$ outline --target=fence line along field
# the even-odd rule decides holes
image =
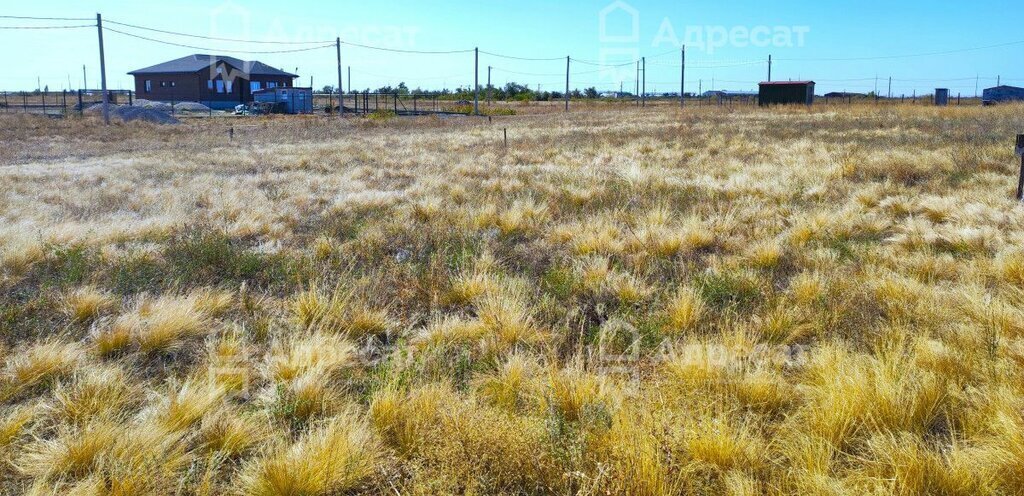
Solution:
[[[1024,127],[1022,106],[943,108],[856,105],[815,108],[590,108],[583,111],[493,118],[253,118],[229,135],[226,120],[194,120],[167,127],[138,122],[103,128],[94,119],[0,116],[0,315],[0,478],[6,491],[34,494],[634,494],[1016,494],[1024,490],[1024,211],[1014,198],[1018,167],[1012,140]]]

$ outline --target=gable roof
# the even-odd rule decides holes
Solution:
[[[769,82],[764,82],[758,83],[762,86],[789,85],[804,85],[815,84],[815,81],[773,81]]]
[[[272,67],[259,61],[245,61],[234,57],[217,55],[195,54],[133,71],[128,73],[130,75],[178,73],[192,73],[207,69],[213,65],[219,65],[223,63],[252,75],[269,76],[280,76],[296,78],[299,76]]]
[[[998,90],[1024,91],[1024,88],[1007,85],[1001,85],[994,87],[985,89],[985,91]]]

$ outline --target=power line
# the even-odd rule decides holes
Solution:
[[[335,42],[335,40],[301,41],[275,41],[247,40],[207,36],[164,30],[110,20],[105,20],[106,23],[113,24],[125,27],[172,35],[215,41],[238,43],[265,44],[292,45],[326,44]]]
[[[115,21],[106,21],[112,24],[132,28],[176,36],[181,36],[200,39],[233,43],[243,43],[277,45],[292,45],[329,44],[334,45],[335,40],[299,41],[277,41],[245,40],[234,38],[214,37],[159,29]],[[473,51],[472,49],[460,50],[437,51],[402,49],[389,48],[363,44],[342,40],[340,44],[367,49],[397,53],[422,54],[447,54],[468,53]],[[237,51],[243,53],[288,53],[283,51],[279,52],[263,52]],[[126,34],[119,31],[113,31]]]
[[[492,67],[493,70],[500,73],[504,73],[516,75],[543,77],[553,77],[564,76],[565,72],[555,73],[537,73],[514,71],[497,67]],[[591,71],[571,72],[572,75],[582,75],[601,73],[604,70],[593,70]]]
[[[59,21],[90,21],[95,20],[92,18],[78,18],[56,17],[41,17],[21,16],[17,16],[1,15],[0,19],[28,20],[36,20]]]
[[[630,66],[636,64],[638,60],[634,60],[626,62],[619,64],[608,64],[571,58],[572,61],[586,65],[601,67],[606,67],[610,68]]]
[[[501,54],[480,50],[480,53],[496,57],[514,60],[527,61],[563,61],[565,57],[547,58],[533,58],[514,56]]]
[[[334,44],[303,48],[286,50],[266,51],[232,50],[215,49],[211,48],[194,46],[159,40],[104,27],[103,30],[147,41],[178,47],[211,52],[231,53],[254,54],[270,54],[291,53],[309,51],[327,48],[334,48]]]
[[[999,48],[1024,44],[1024,40],[985,46],[951,50],[900,55],[865,57],[835,58],[790,58],[776,59],[782,61],[827,62],[834,61],[838,62],[859,61],[886,60],[944,55]]]
[[[74,25],[52,26],[0,26],[0,30],[59,30],[68,29],[91,28],[96,28],[95,23],[90,25]]]
[[[341,44],[351,46],[367,49],[395,53],[415,54],[438,55],[474,53],[473,49],[458,50],[438,51],[417,50],[405,49],[397,49],[373,46],[343,41],[342,39]]]

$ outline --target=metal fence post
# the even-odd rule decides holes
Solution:
[[[1016,198],[1020,201],[1024,200],[1024,134],[1017,134],[1015,153],[1020,157],[1021,165]]]

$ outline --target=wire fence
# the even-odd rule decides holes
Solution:
[[[570,101],[629,101],[641,107],[672,99],[685,106],[688,101],[698,105],[733,105],[756,104],[756,96],[717,91],[721,88],[754,89],[760,79],[737,80],[714,78],[714,71],[735,67],[744,79],[763,71],[771,78],[772,60],[741,60],[687,59],[685,46],[628,60],[590,60],[570,55],[554,57],[502,53],[485,49],[461,47],[427,50],[375,46],[338,38],[299,40],[242,39],[199,35],[120,21],[115,19],[63,17],[0,16],[0,30],[77,30],[91,28],[99,30],[101,60],[103,52],[103,32],[137,41],[215,53],[260,54],[284,54],[330,50],[338,68],[337,89],[347,89],[339,104],[337,93],[313,93],[314,111],[362,114],[385,111],[402,114],[441,113],[462,113],[470,103],[476,112],[481,101],[491,101],[493,72],[510,84],[524,78],[536,86],[525,85],[527,96],[497,91],[509,99],[539,101],[563,100],[568,111]],[[457,55],[472,55],[472,62],[466,59],[465,74],[441,77],[420,74],[407,78],[386,76],[395,81],[423,82],[429,80],[444,80],[442,94],[422,92],[419,86],[411,92],[391,92],[389,85],[375,91],[352,92],[350,64],[347,88],[342,88],[342,47],[348,59],[354,51],[361,50],[416,57]],[[868,100],[881,104],[930,102],[930,96],[900,91],[925,86],[949,88],[951,104],[967,105],[979,102],[980,90],[989,85],[1020,80],[980,76],[945,79],[873,77],[817,80],[819,87],[843,88],[819,98],[816,103],[835,105],[858,103]],[[103,91],[87,90],[59,92],[3,92],[2,110],[57,115],[82,114]],[[812,62],[888,61],[940,56],[1024,45],[1024,40],[995,44],[916,53],[888,54],[858,57],[775,57],[775,63]],[[457,89],[454,97],[446,88],[452,79],[470,83]],[[132,92],[107,91],[112,98],[120,96],[132,104]],[[662,77],[649,77],[648,66]],[[355,72],[381,78],[386,77],[359,70]],[[664,78],[666,70],[679,78]],[[666,87],[675,89],[667,92],[657,90]],[[487,85],[482,83],[485,69]]]

